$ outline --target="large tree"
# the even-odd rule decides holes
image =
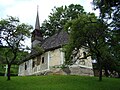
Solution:
[[[48,20],[46,20],[42,23],[41,30],[43,31],[44,35],[44,36],[48,37],[54,35],[55,33],[60,31],[64,29],[64,26],[67,22],[76,18],[78,18],[78,17],[81,13],[85,13],[83,7],[81,5],[77,4],[76,5],[72,4],[68,6],[54,7],[56,8],[52,9],[52,13],[50,13],[49,17],[48,15]]]
[[[85,58],[87,58],[87,56],[92,56],[92,59],[95,59],[97,61],[97,65],[99,69],[99,79],[101,82],[102,78],[102,73],[103,63],[105,62],[106,58],[103,56],[108,55],[109,55],[107,51],[108,49],[107,45],[106,44],[106,40],[107,30],[108,30],[106,25],[102,20],[98,19],[97,18],[93,13],[89,13],[87,14],[81,14],[78,19],[75,19],[67,23],[65,28],[67,29],[65,30],[69,30],[70,34],[70,39],[69,44],[65,46],[66,53],[65,57],[66,59],[66,63],[69,64],[73,63],[75,61],[72,61],[72,57],[74,54],[73,55],[73,50],[77,50],[78,53],[79,51],[79,49],[84,48],[87,50],[87,54]],[[77,55],[76,53],[75,55]]]
[[[110,47],[109,50],[110,54],[113,58],[116,63],[115,67],[112,68],[119,73],[119,78],[120,76],[120,61],[119,57],[120,59],[120,55],[119,52],[120,54],[119,48],[120,50],[120,1],[118,0],[93,0],[93,4],[95,7],[95,9],[99,9],[100,11],[100,18],[102,18],[104,20],[108,20],[108,25],[110,29],[108,38],[106,39],[108,39],[109,47]]]
[[[20,23],[19,19],[11,16],[10,16],[6,19],[2,19],[0,22],[0,28],[1,34],[0,38],[3,44],[6,48],[2,48],[2,46],[0,49],[2,50],[1,57],[2,55],[2,60],[5,60],[7,65],[8,65],[7,76],[8,76],[8,80],[10,80],[10,69],[12,64],[15,63],[16,60],[18,60],[20,55],[23,55],[19,53],[22,52],[24,50],[25,50],[26,47],[24,46],[24,42],[27,37],[30,37],[30,31],[32,28],[32,26],[22,23],[20,25]]]

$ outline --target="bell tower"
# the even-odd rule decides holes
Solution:
[[[33,30],[32,35],[32,39],[31,40],[32,44],[32,48],[36,46],[37,45],[41,46],[40,45],[42,44],[43,38],[42,33],[40,29],[39,16],[38,9],[38,5],[37,8],[37,14],[36,19],[34,32]]]

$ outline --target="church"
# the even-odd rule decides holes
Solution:
[[[63,64],[64,66],[65,58],[65,53],[63,51],[63,46],[67,44],[69,39],[69,36],[67,32],[62,30],[54,35],[46,39],[43,38],[40,28],[39,17],[38,10],[37,13],[35,25],[35,28],[33,32],[32,31],[31,44],[32,50],[31,48],[31,53],[27,56],[25,58],[19,65],[18,76],[38,75],[47,75],[51,74],[70,75],[93,75],[93,73],[92,60],[90,56],[85,59],[81,60],[77,60],[74,64],[65,68],[62,67]],[[83,48],[82,48],[78,51],[80,51],[80,57],[84,57],[83,56],[86,50]],[[73,59],[75,59],[74,57]],[[36,49],[33,49],[34,48]]]

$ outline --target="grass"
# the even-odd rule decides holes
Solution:
[[[6,78],[4,77],[0,77],[0,90],[120,90],[120,79],[112,78],[103,78],[103,81],[101,82],[99,82],[97,77],[80,76],[61,76],[57,75],[59,76],[36,76],[20,77],[11,77],[11,81],[6,81]]]

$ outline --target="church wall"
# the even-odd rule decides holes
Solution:
[[[81,58],[85,57],[84,56],[83,52],[86,52],[87,55],[87,50],[82,48],[80,49],[78,54],[79,58],[75,64],[71,65],[66,68],[61,68],[55,67],[51,68],[49,72],[47,73],[48,75],[51,74],[68,75],[84,75],[93,76],[94,74],[93,75],[92,61],[91,56],[90,56],[85,59],[80,59]],[[60,53],[58,49],[58,51],[56,50],[57,51],[53,54],[54,53],[50,53],[54,55],[55,54],[59,54],[57,58],[60,58]],[[64,59],[64,52],[62,56]],[[76,58],[77,57],[72,58],[75,60]],[[53,61],[52,64],[55,64]]]
[[[18,76],[24,76],[29,75],[33,75],[43,71],[48,70],[48,52],[47,52],[39,56],[37,56],[37,57],[22,63],[19,65],[19,69]]]
[[[88,57],[85,59],[78,59],[75,64],[80,65],[83,67],[90,68],[92,68],[92,60],[90,55],[89,57]],[[83,58],[84,57],[84,53],[83,55],[84,51],[87,55],[87,50],[83,48],[80,49],[78,54],[80,54],[77,56],[81,56],[78,58]],[[74,59],[76,58],[75,56]]]
[[[41,58],[40,63],[40,67],[39,71],[48,69],[48,53],[47,52],[45,53],[40,56],[41,57],[40,60]]]
[[[64,54],[61,49],[62,48],[60,48],[50,51],[49,52],[50,55],[49,56],[50,60],[49,58],[49,66],[52,67],[53,66],[57,66],[63,64],[64,58]]]
[[[45,53],[41,55],[36,57],[37,58],[32,59],[21,64],[20,63],[19,70],[19,76],[32,75],[39,75],[43,72],[50,70],[50,71],[54,69],[54,66],[59,66],[63,64],[65,59],[64,56],[64,52],[62,52],[62,48],[59,48],[54,50],[46,52]],[[74,74],[78,75],[83,73],[84,74],[86,74],[88,72],[89,75],[92,71],[91,72],[92,68],[92,62],[91,57],[87,57],[86,59],[77,60],[77,62],[69,68],[71,73],[70,74],[74,75]],[[79,56],[80,54],[80,58],[81,58],[85,55],[82,53],[86,51],[84,49],[80,49]],[[27,67],[25,70],[25,66],[27,65]],[[79,71],[79,74],[77,72]],[[78,67],[75,66],[77,65]],[[81,67],[81,69],[79,68]],[[78,70],[80,69],[80,71]]]
[[[36,57],[33,61],[35,64],[33,68],[33,72],[32,73],[33,75],[43,71],[48,70],[48,58],[47,60],[48,56],[48,53],[45,53],[41,55]]]
[[[24,73],[24,63],[23,63],[19,65],[18,76],[22,76]]]
[[[18,76],[22,76],[29,75],[32,73],[32,60],[27,60],[29,61],[23,62],[23,63],[19,65],[19,69]]]
[[[85,65],[89,67],[92,67],[92,60],[90,55],[88,58],[87,56],[87,59],[85,61]]]
[[[34,60],[36,63],[35,67],[33,69],[33,73],[31,74],[35,75],[39,75],[46,71],[49,71],[51,67],[56,66],[62,65],[64,61],[64,53],[62,52],[62,48],[58,48],[58,49],[53,50],[45,52],[45,53],[35,58]],[[43,63],[43,59],[44,57],[44,61]]]

